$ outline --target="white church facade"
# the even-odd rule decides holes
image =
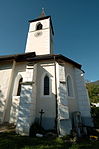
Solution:
[[[54,54],[53,49],[53,39],[54,33],[51,18],[50,16],[46,16],[42,14],[39,18],[29,21],[30,25],[27,40],[25,53],[21,54],[14,55],[0,56],[0,123],[2,124],[6,122],[13,123],[16,127],[16,132],[22,135],[29,135],[30,127],[35,121],[39,123],[40,119],[40,111],[44,111],[42,118],[42,127],[46,130],[57,130],[58,134],[62,135],[69,134],[73,128],[81,122],[86,126],[92,126],[92,121],[90,111],[90,104],[87,92],[85,85],[83,76],[83,72],[81,68],[81,65],[74,61],[62,55]]]

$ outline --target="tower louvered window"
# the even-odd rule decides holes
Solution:
[[[41,30],[43,26],[41,23],[38,23],[36,27],[36,30]]]

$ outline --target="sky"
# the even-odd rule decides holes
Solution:
[[[85,72],[85,79],[90,81],[94,81],[99,80],[99,0],[0,0],[0,55],[6,55],[13,54],[24,53],[28,31],[29,25],[28,21],[34,19],[36,19],[40,14],[43,7],[45,10],[45,12],[47,16],[51,16],[55,34],[54,39],[54,53],[57,54],[62,54],[67,57],[81,64],[82,68]]]

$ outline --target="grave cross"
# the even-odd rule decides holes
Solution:
[[[43,109],[41,109],[40,113],[39,111],[40,115],[40,128],[42,125],[42,117],[44,113]]]

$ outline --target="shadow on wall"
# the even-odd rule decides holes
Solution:
[[[12,104],[10,114],[10,123],[14,123],[16,126],[16,123],[17,121],[19,108],[20,96],[13,96],[12,99]]]
[[[1,89],[0,90],[0,124],[2,122],[3,114],[4,110],[5,102],[4,96]]]
[[[46,130],[50,130],[55,129],[56,110],[56,106],[55,91],[55,84],[54,80],[55,82],[54,73],[55,73],[54,70],[54,63],[49,64],[51,65],[47,64],[39,65],[38,71],[37,74],[37,86],[36,91],[37,89],[36,100],[36,122],[40,124],[40,116],[41,114],[40,115],[41,108],[44,112],[42,116],[42,127]],[[47,76],[47,81],[46,79]]]
[[[58,114],[59,118],[58,116],[59,121],[59,125],[58,128],[59,126],[59,131],[61,135],[71,134],[70,133],[70,132],[72,129],[72,124],[70,116],[69,106],[68,101],[68,97],[66,96],[68,96],[67,92],[67,88],[66,83],[62,82],[61,81],[58,90],[59,88],[59,98],[60,96],[58,107]]]
[[[21,95],[20,99],[19,108],[17,120],[17,124],[16,129],[17,133],[23,133],[23,131],[25,135],[26,134],[30,131],[29,130],[31,124],[33,113],[32,115],[33,111],[33,108],[32,99],[33,101],[32,96],[32,85],[22,85],[21,91]]]
[[[33,89],[36,90],[34,89],[35,83],[34,85],[26,84],[28,85],[22,84],[21,89],[21,93],[19,107],[18,117],[16,129],[17,133],[18,133],[22,134],[24,131],[24,134],[28,134],[29,132],[30,127],[32,123],[32,121],[33,123],[35,119],[34,115],[35,117],[34,113],[36,112],[36,115],[38,113],[40,119],[40,115],[39,113],[42,108],[44,111],[49,111],[47,110],[49,109],[45,110],[44,107],[46,108],[49,104],[47,104],[51,101],[49,100],[45,100],[44,104],[46,105],[44,106],[43,105],[41,101],[43,101],[39,99],[41,98],[40,92],[37,93],[37,99],[36,101],[38,106],[35,105],[35,102],[32,95],[33,93]],[[43,83],[42,82],[42,78],[41,78],[42,76],[44,81],[44,76],[46,76],[47,73],[50,78],[53,76],[48,72],[48,71],[41,67],[38,68],[40,68],[38,73],[37,74],[36,78],[38,78],[38,80],[35,80],[36,85],[37,85],[36,87],[37,91],[42,91],[43,92],[42,88],[41,88]],[[45,119],[44,125],[45,127],[45,121],[48,128],[49,121],[48,117],[46,120],[43,116],[44,121]],[[52,121],[54,126],[55,117],[54,120],[50,120],[51,122],[52,124]],[[50,92],[52,92],[52,88],[50,88]],[[50,82],[51,84],[52,87],[52,82]],[[46,116],[46,112],[45,112],[45,116]],[[49,97],[52,98],[52,97],[53,96]],[[39,73],[39,77],[38,75]],[[44,75],[42,75],[43,73]],[[51,79],[50,81],[52,81]],[[36,107],[36,111],[35,110]],[[55,95],[54,96],[55,98]],[[46,104],[45,103],[46,101]],[[54,108],[55,110],[55,107]],[[50,112],[50,109],[49,110]]]

